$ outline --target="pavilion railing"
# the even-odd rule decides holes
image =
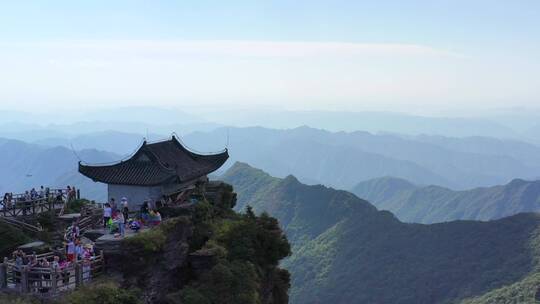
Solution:
[[[48,188],[47,195],[39,196],[29,199],[27,193],[12,194],[9,201],[1,200],[0,203],[0,216],[11,217],[33,215],[53,210],[61,209],[61,214],[68,200],[69,195],[66,189],[60,189]],[[76,198],[80,198],[80,193],[77,189]]]
[[[63,268],[41,267],[31,267],[27,265],[19,267],[14,262],[5,258],[3,263],[0,264],[0,289],[25,294],[31,294],[49,297],[54,297],[60,293],[72,290],[87,284],[104,272],[104,259],[103,252],[99,252],[101,253],[89,260],[78,261]],[[53,253],[42,254],[37,256],[38,260],[45,258],[49,259],[53,258]]]

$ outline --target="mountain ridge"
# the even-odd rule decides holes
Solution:
[[[355,194],[372,202],[377,208],[392,211],[402,220],[407,222],[432,223],[461,219],[480,220],[489,220],[501,218],[522,212],[540,212],[540,180],[530,181],[518,178],[514,179],[505,185],[500,185],[488,187],[479,187],[467,190],[456,191],[443,187],[431,185],[427,186],[420,186],[409,183],[409,187],[401,187],[395,186],[408,181],[395,178],[387,178],[383,179],[374,179],[360,183],[351,190]]]
[[[463,220],[429,225],[401,223],[391,212],[377,210],[374,206],[350,193],[318,185],[313,186],[303,185],[295,179],[277,179],[246,164],[236,163],[222,178],[235,186],[239,199],[236,208],[243,208],[249,204],[257,212],[265,211],[279,220],[292,245],[293,255],[282,264],[292,273],[291,304],[321,303],[352,303],[449,304],[484,295],[489,292],[516,283],[535,272],[540,251],[539,240],[540,215],[535,213],[523,213],[495,221],[483,222]]]

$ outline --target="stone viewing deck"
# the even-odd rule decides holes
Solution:
[[[104,270],[104,256],[103,252],[87,260],[78,261],[62,267],[44,267],[24,265],[19,267],[14,260],[5,259],[0,265],[0,290],[10,293],[30,294],[42,297],[54,297],[61,293],[69,291],[90,283],[98,276],[102,274]],[[40,260],[45,258],[51,262],[55,255],[52,251],[47,253],[35,256]]]

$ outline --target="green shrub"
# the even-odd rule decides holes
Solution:
[[[29,297],[24,296],[4,295],[0,295],[0,303],[19,304],[39,304],[40,302],[39,300]]]
[[[228,304],[260,304],[259,289],[259,280],[254,265],[248,262],[237,261],[233,262],[223,260],[212,268],[210,272],[206,274],[194,285],[184,288],[179,295],[181,302],[178,303],[191,304],[213,303]]]
[[[144,256],[149,256],[162,251],[166,243],[166,235],[159,226],[153,228],[149,230],[143,231],[132,237],[124,240],[124,244],[129,247],[133,249],[133,251]],[[128,252],[132,252],[129,249]]]
[[[216,230],[216,241],[229,251],[228,260],[246,260],[262,267],[278,265],[279,260],[290,255],[291,253],[290,245],[280,228],[277,220],[263,213],[260,217],[255,217],[252,212],[248,212],[239,220],[228,220],[221,222],[221,224]]]
[[[74,213],[80,213],[82,207],[90,203],[91,202],[85,199],[77,199],[70,202],[66,205],[66,209],[64,211],[65,214]]]
[[[115,283],[109,282],[99,283],[78,289],[78,290],[68,295],[58,303],[65,304],[138,304],[142,304],[143,302],[140,297],[140,292],[137,290],[120,288]]]
[[[187,287],[183,289],[181,294],[175,294],[174,299],[180,298],[181,300],[182,301],[175,300],[171,300],[175,302],[173,303],[195,304],[212,304],[210,300],[202,293],[198,290],[194,288],[190,287]]]
[[[31,238],[22,231],[7,224],[1,221],[0,222],[0,254],[2,259],[5,256],[9,256],[14,249],[18,246],[31,241]]]

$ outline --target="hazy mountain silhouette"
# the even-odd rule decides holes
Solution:
[[[50,148],[14,140],[0,139],[0,168],[2,168],[2,174],[0,174],[0,193],[9,192],[19,193],[41,185],[53,187],[65,187],[68,185],[74,185],[81,189],[83,195],[91,199],[103,199],[106,195],[105,186],[94,182],[78,174],[77,169],[79,157],[83,160],[88,162],[97,163],[109,162],[120,158],[116,154],[95,150],[83,150],[75,152],[65,147],[54,147]]]
[[[379,209],[392,211],[400,220],[408,222],[431,223],[462,219],[481,220],[488,220],[501,218],[523,212],[540,212],[540,181],[528,181],[516,179],[505,185],[459,191],[455,191],[437,186],[416,186],[405,180],[394,178],[381,178],[360,183],[352,189],[353,193],[371,202]]]
[[[274,176],[283,177],[292,173],[302,181],[309,180],[347,190],[359,182],[372,178],[387,176],[394,176],[406,179],[419,184],[433,184],[460,189],[505,183],[516,177],[525,178],[536,178],[540,171],[540,162],[534,152],[540,152],[540,148],[522,143],[528,150],[521,155],[517,153],[505,154],[512,142],[502,141],[497,145],[495,140],[492,146],[495,150],[487,153],[459,151],[413,138],[384,134],[373,134],[365,132],[339,132],[335,133],[306,127],[287,130],[279,130],[260,128],[241,128],[219,129],[212,132],[197,132],[185,136],[184,140],[189,146],[202,151],[217,150],[228,134],[232,161],[245,161],[265,170]]]
[[[387,176],[392,176],[405,179],[417,184],[432,184],[457,189],[461,189],[507,183],[514,178],[533,179],[540,177],[540,148],[534,145],[513,140],[504,140],[481,137],[453,138],[429,136],[408,137],[400,135],[382,134],[374,134],[366,132],[331,132],[306,127],[284,130],[254,128],[222,128],[207,132],[195,132],[181,137],[188,146],[194,150],[206,152],[218,151],[227,146],[231,152],[231,161],[226,164],[225,169],[237,160],[251,163],[269,172],[275,176],[284,177],[292,173],[303,182],[310,184],[320,183],[343,189],[349,189],[358,183],[366,180]],[[40,138],[37,143],[50,146],[60,145],[76,149],[95,148],[109,151],[122,155],[130,154],[139,146],[145,136],[152,140],[162,139],[171,136],[160,133],[151,133],[147,134],[113,131],[100,131],[73,136],[53,138]]]

